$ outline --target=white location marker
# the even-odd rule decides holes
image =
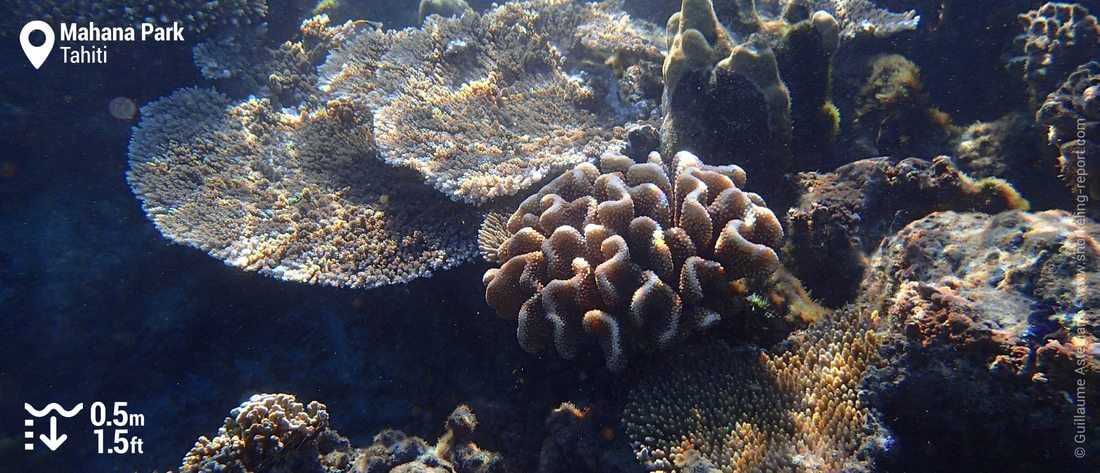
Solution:
[[[20,43],[25,54],[35,69],[39,69],[51,52],[54,45],[55,36],[53,31],[49,24],[40,20],[34,20],[27,23],[22,29],[20,35]],[[41,45],[37,46],[30,43],[30,35],[35,31],[39,31],[43,33],[45,40]]]

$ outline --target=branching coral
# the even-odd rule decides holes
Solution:
[[[876,417],[860,397],[863,377],[878,363],[880,337],[875,332],[878,317],[850,310],[836,313],[804,331],[793,334],[789,340],[770,351],[734,350],[723,344],[704,346],[673,354],[647,372],[638,386],[631,391],[624,413],[624,423],[637,456],[648,471],[674,472],[705,471],[737,472],[754,471],[861,471],[870,469],[870,454],[882,438]]]
[[[609,370],[623,369],[632,352],[664,348],[741,310],[736,280],[765,278],[778,264],[775,249],[783,236],[780,224],[758,195],[743,191],[746,173],[736,166],[707,166],[690,153],[680,152],[669,162],[655,152],[642,164],[620,154],[610,152],[601,158],[600,169],[586,162],[557,178],[523,202],[508,219],[495,253],[501,266],[485,272],[486,300],[500,316],[518,320],[518,337],[522,347],[533,354],[552,344],[562,358],[575,357],[586,333],[600,341]]]
[[[458,18],[429,17],[422,29],[399,31],[383,38],[373,35],[361,36],[328,61],[323,89],[333,96],[362,98],[375,110],[375,134],[381,153],[388,163],[416,170],[430,184],[455,200],[478,203],[515,193],[556,172],[597,156],[626,122],[646,117],[654,106],[650,98],[616,92],[622,84],[634,90],[645,88],[630,81],[645,81],[631,65],[661,61],[657,38],[608,6],[548,0],[506,4],[483,15],[470,13]],[[393,43],[388,48],[376,46],[380,39]],[[603,64],[612,54],[619,63]]]
[[[201,437],[183,459],[179,473],[210,473],[224,471],[248,472],[259,471],[321,471],[317,447],[317,437],[328,429],[329,417],[325,406],[315,401],[307,405],[297,402],[294,396],[286,394],[256,394],[231,412],[214,438]]]
[[[1036,114],[1037,123],[1049,127],[1049,143],[1059,149],[1058,165],[1063,178],[1081,203],[1081,197],[1092,199],[1100,198],[1100,179],[1096,178],[1100,170],[1096,160],[1100,158],[1100,62],[1093,61],[1082,66],[1069,77],[1064,85],[1049,95],[1046,101]]]
[[[336,100],[295,110],[278,110],[266,98],[234,103],[214,91],[186,88],[144,107],[130,146],[129,182],[147,213],[165,237],[202,249],[230,264],[288,280],[320,284],[367,287],[406,281],[462,262],[477,254],[470,210],[449,203],[431,189],[420,185],[412,172],[390,168],[379,160],[373,146],[369,114],[361,103]]]
[[[1040,102],[1063,83],[1069,75],[1081,65],[1100,56],[1100,27],[1095,16],[1090,15],[1086,8],[1078,4],[1050,2],[1019,17],[1026,31],[1017,40],[1024,55],[1021,59],[1025,79],[1035,101]]]

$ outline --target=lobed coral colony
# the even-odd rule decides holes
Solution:
[[[689,152],[679,152],[669,160],[652,150],[644,163],[614,152],[602,156],[598,167],[584,163],[558,177],[523,202],[509,218],[482,231],[483,246],[491,249],[492,259],[501,265],[485,272],[486,301],[500,316],[517,320],[520,345],[529,352],[539,352],[551,344],[564,359],[574,358],[585,332],[600,341],[609,370],[621,369],[632,352],[666,347],[725,318],[744,316],[741,301],[747,289],[738,289],[739,280],[764,280],[778,265],[777,249],[782,237],[782,226],[758,195],[745,191],[746,173],[737,166],[709,166]]]
[[[866,471],[877,467],[941,472],[960,457],[980,458],[985,466],[1068,467],[1067,460],[1035,457],[1028,445],[1065,448],[1054,419],[1072,415],[1062,396],[1078,368],[1094,383],[1100,360],[1097,290],[1100,231],[1086,207],[1064,205],[1096,197],[1100,27],[1085,6],[1053,2],[1021,15],[1016,57],[1000,65],[1013,71],[1017,96],[987,121],[955,126],[937,90],[909,44],[928,34],[947,39],[961,22],[958,2],[920,2],[913,11],[892,12],[866,0],[690,0],[652,3],[639,11],[662,11],[665,30],[624,13],[621,1],[516,0],[478,12],[476,2],[423,1],[420,27],[394,31],[356,20],[332,25],[324,15],[305,20],[295,39],[270,48],[258,29],[236,39],[214,36],[195,47],[195,62],[216,88],[184,88],[145,106],[130,145],[129,183],[161,234],[237,266],[286,280],[358,288],[400,283],[467,262],[480,253],[490,266],[483,277],[485,306],[515,324],[520,348],[529,353],[557,352],[560,370],[587,371],[589,358],[625,375],[628,399],[613,406],[640,467],[652,471]],[[290,395],[259,395],[235,410],[214,439],[202,438],[185,459],[181,471],[504,471],[503,458],[473,444],[474,417],[465,406],[456,410],[436,447],[396,431],[383,431],[372,446],[356,450],[330,429],[324,405],[299,403]],[[596,435],[584,409],[567,402],[549,416],[555,434],[543,442],[540,464],[562,466],[572,451],[592,453],[594,437],[613,443],[614,431]],[[1068,182],[1071,192],[1014,187],[1030,174]],[[959,452],[940,439],[967,437],[978,451]],[[585,455],[586,469],[608,471],[602,456]],[[991,419],[1007,428],[978,432]],[[1025,443],[1007,432],[1027,432]],[[940,22],[922,23],[926,11]]]

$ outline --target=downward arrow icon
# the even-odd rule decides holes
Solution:
[[[51,415],[50,420],[50,436],[48,437],[44,434],[40,434],[39,439],[52,451],[54,451],[62,445],[67,439],[67,434],[62,434],[57,437],[57,418]]]

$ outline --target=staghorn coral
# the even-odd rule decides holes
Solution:
[[[152,221],[165,237],[203,250],[231,265],[291,281],[365,288],[402,282],[460,263],[477,254],[473,226],[466,223],[473,212],[445,201],[434,190],[421,186],[413,173],[388,167],[378,158],[372,143],[369,114],[361,103],[336,100],[292,110],[279,110],[266,99],[250,99],[236,104],[214,91],[185,88],[144,107],[130,145],[129,183]]]
[[[329,416],[325,406],[313,400],[308,405],[297,402],[294,396],[286,394],[256,394],[233,410],[214,438],[200,437],[193,448],[185,455],[179,473],[209,473],[227,471],[241,472],[266,471],[322,471],[317,446],[317,437],[329,428]]]
[[[1021,66],[1033,100],[1037,103],[1042,101],[1053,92],[1081,65],[1100,56],[1100,25],[1084,6],[1077,4],[1051,2],[1018,17],[1026,32],[1017,38],[1018,47],[1025,54],[1017,60]]]
[[[948,209],[994,213],[1006,210],[1028,208],[1028,203],[1006,182],[992,177],[976,181],[956,169],[948,157],[941,156],[929,161],[912,158],[898,160],[886,158],[866,159],[845,165],[830,173],[800,173],[795,180],[802,191],[799,204],[788,212],[789,245],[785,249],[785,258],[794,274],[826,305],[835,307],[853,301],[867,265],[867,255],[874,251],[881,239],[907,223],[934,212]],[[821,267],[830,267],[830,272],[820,272]]]
[[[1062,177],[1075,195],[1077,203],[1083,207],[1092,199],[1100,199],[1100,167],[1096,162],[1100,155],[1100,62],[1093,61],[1079,67],[1059,89],[1049,95],[1045,102],[1036,114],[1036,122],[1049,128],[1049,143],[1059,149],[1058,165]],[[1091,206],[1091,216],[1100,216],[1095,206]]]
[[[1085,412],[1082,406],[1100,401],[1096,393],[1079,391],[1076,386],[1100,382],[1100,226],[1086,217],[1059,211],[1032,213],[1014,211],[995,214],[941,212],[911,223],[883,243],[871,260],[859,303],[886,316],[892,335],[885,344],[890,357],[868,396],[883,413],[902,445],[919,445],[920,452],[897,452],[898,458],[907,458],[904,470],[937,471],[966,460],[994,469],[1076,469],[1072,458],[1053,458],[1044,452],[1070,451],[1077,445],[1066,432],[1065,420],[1079,414],[1087,425],[1095,425],[1094,411]],[[1096,448],[1095,428],[1089,429],[1086,449]],[[949,438],[973,438],[964,449]]]
[[[189,40],[261,22],[267,13],[267,0],[195,0],[151,1],[117,0],[105,1],[83,0],[14,0],[10,10],[19,21],[30,19],[42,19],[54,25],[61,22],[84,23],[91,22],[108,26],[125,26],[137,23],[152,23],[171,24],[178,21],[185,29],[185,38]]]
[[[839,44],[839,27],[834,18],[825,12],[799,11],[773,21],[759,15],[752,2],[737,1],[725,13],[727,27],[720,23],[710,0],[688,0],[669,20],[667,27],[668,55],[664,65],[665,88],[662,107],[666,113],[661,129],[664,152],[683,149],[693,150],[719,163],[739,163],[781,201],[786,200],[783,174],[792,167],[792,154],[799,155],[800,165],[812,166],[827,159],[837,132],[837,113],[829,100],[832,57]]]
[[[730,283],[747,277],[750,282],[767,276],[778,265],[775,249],[783,236],[781,226],[759,196],[742,191],[746,173],[736,166],[707,166],[691,153],[679,152],[667,163],[655,151],[641,164],[613,151],[601,157],[599,168],[585,162],[552,181],[537,193],[526,199],[508,219],[504,232],[495,237],[498,267],[485,272],[486,301],[500,316],[518,321],[517,333],[521,347],[534,354],[552,344],[560,356],[571,360],[578,352],[586,334],[600,341],[609,370],[622,369],[633,352],[665,348],[689,335],[741,312],[739,285]]]
[[[865,315],[855,310],[840,311],[792,337],[772,350],[734,349],[720,342],[672,354],[648,370],[630,394],[622,418],[638,459],[648,471],[675,472],[704,471],[738,472],[751,471],[868,471],[871,466],[870,454],[879,449],[883,436],[876,416],[861,399],[862,379],[879,362],[876,314]]]
[[[324,66],[323,90],[331,96],[363,99],[374,111],[375,139],[387,163],[416,170],[431,185],[455,200],[482,204],[498,197],[511,195],[559,171],[597,156],[626,123],[648,117],[655,105],[653,97],[645,97],[648,68],[653,76],[661,57],[658,41],[646,26],[636,24],[610,4],[575,3],[556,0],[504,4],[484,14],[468,13],[459,18],[429,17],[421,29],[408,29],[384,36],[366,35],[356,38]]]
[[[447,419],[445,432],[432,447],[421,439],[396,430],[384,430],[374,436],[373,443],[365,448],[353,448],[348,440],[329,428],[329,416],[325,406],[314,400],[305,406],[289,394],[256,394],[232,412],[214,438],[201,437],[184,458],[179,473],[210,473],[223,472],[246,473],[275,472],[298,473],[381,473],[392,472],[481,473],[502,473],[505,465],[499,455],[480,449],[472,440],[477,423],[476,418],[467,406],[459,405]]]

